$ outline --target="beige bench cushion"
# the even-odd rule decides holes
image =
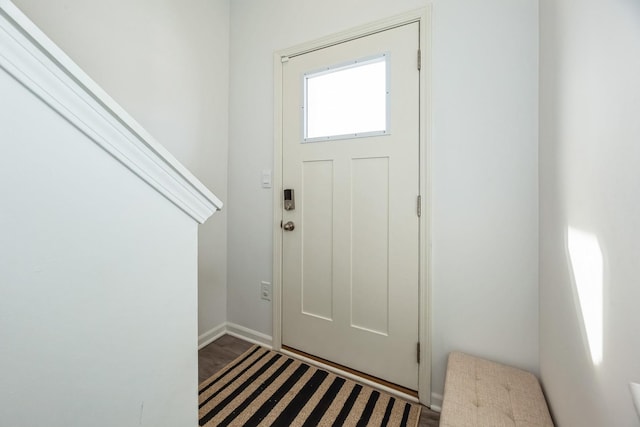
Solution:
[[[440,427],[494,427],[507,426],[523,427],[554,426],[539,383],[533,374],[522,370],[458,352],[454,352],[449,355],[443,403],[440,421]]]

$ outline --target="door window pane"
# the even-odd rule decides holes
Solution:
[[[333,139],[350,138],[388,133],[388,78],[387,63],[388,55],[384,54],[376,57],[326,69],[318,72],[305,74],[304,142],[309,142]]]

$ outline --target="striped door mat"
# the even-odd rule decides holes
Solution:
[[[254,346],[222,370],[202,383],[199,388],[199,410],[200,426],[405,426],[414,427],[418,425],[421,407],[407,402],[291,358],[258,346]]]

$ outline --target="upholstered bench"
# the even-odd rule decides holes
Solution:
[[[449,356],[446,376],[443,405],[440,420],[440,427],[495,427],[499,426],[528,427],[552,427],[553,423],[539,383],[534,375],[522,370],[458,352],[452,352]]]

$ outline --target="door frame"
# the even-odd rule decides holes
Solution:
[[[273,268],[272,317],[273,321],[272,344],[274,350],[280,351],[282,347],[282,236],[281,222],[283,206],[282,205],[283,105],[282,93],[283,65],[289,58],[408,24],[418,22],[421,54],[419,143],[420,147],[419,172],[419,190],[422,202],[421,207],[419,245],[419,324],[420,360],[418,384],[419,401],[426,406],[431,406],[431,219],[431,57],[431,8],[427,7],[409,12],[279,51],[274,53],[274,158],[273,181]]]

